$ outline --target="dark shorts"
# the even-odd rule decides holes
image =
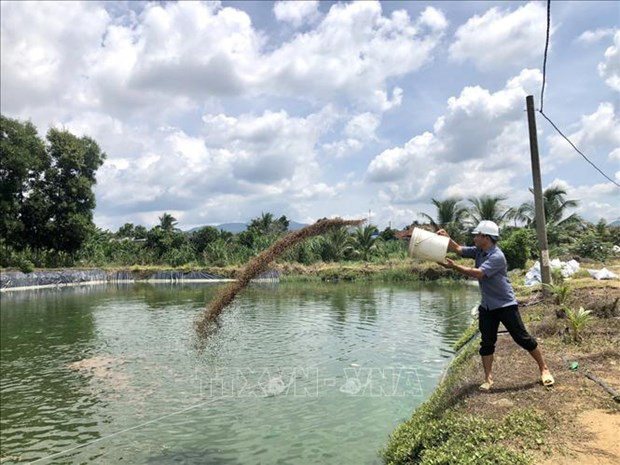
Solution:
[[[497,309],[489,310],[479,306],[479,327],[481,334],[481,338],[480,355],[491,355],[494,353],[498,329],[500,322],[504,325],[515,342],[527,351],[532,351],[537,347],[537,343],[534,337],[529,334],[526,329],[521,318],[517,304]]]

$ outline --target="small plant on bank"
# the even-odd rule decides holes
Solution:
[[[564,281],[564,277],[562,273],[562,269],[560,268],[551,268],[551,280],[553,284],[562,284]]]
[[[22,258],[18,261],[18,265],[21,272],[26,273],[30,273],[34,271],[34,267],[33,263],[29,260],[24,258]]]
[[[565,304],[572,291],[572,287],[567,282],[561,282],[557,284],[543,284],[543,286],[549,290],[553,294],[555,303],[561,306]]]
[[[580,342],[583,337],[583,332],[591,321],[593,317],[590,310],[585,310],[582,306],[577,310],[563,305],[563,309],[568,321],[573,342]]]

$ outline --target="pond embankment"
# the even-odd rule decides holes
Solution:
[[[197,269],[189,267],[170,269],[159,266],[132,267],[128,269],[116,268],[87,268],[79,269],[73,268],[56,270],[42,269],[28,273],[12,270],[4,270],[0,272],[0,290],[4,291],[106,283],[111,282],[224,282],[233,281],[242,269],[243,265],[220,267],[215,266],[208,269]],[[318,263],[311,265],[284,263],[275,263],[271,271],[261,274],[257,280],[294,282],[321,281],[330,282],[349,281],[403,282],[449,280],[457,280],[461,278],[435,263],[419,263],[405,260],[381,263],[353,262]]]
[[[543,388],[536,364],[507,334],[499,334],[495,356],[493,389],[488,392],[478,391],[483,376],[478,354],[479,340],[475,323],[465,333],[455,348],[469,340],[454,359],[445,377],[429,400],[415,410],[411,418],[395,428],[382,452],[385,463],[392,464],[457,465],[463,463],[474,463],[478,465],[553,464],[558,463],[611,465],[620,462],[620,450],[617,440],[617,432],[620,428],[620,403],[595,378],[613,391],[620,392],[620,281],[595,281],[589,277],[567,281],[570,290],[563,304],[569,308],[583,307],[592,312],[577,341],[573,336],[573,327],[555,296],[543,297],[540,290],[515,286],[526,326],[537,338],[556,381],[553,388]],[[619,269],[620,262],[611,266]]]
[[[171,283],[200,282],[226,282],[234,280],[227,276],[200,270],[143,270],[139,269],[131,270],[74,269],[65,269],[61,270],[44,270],[27,273],[19,271],[1,271],[0,276],[0,288],[1,292],[23,290],[108,283],[129,282],[164,282]],[[261,274],[257,280],[264,281],[277,281],[281,275],[276,270]]]

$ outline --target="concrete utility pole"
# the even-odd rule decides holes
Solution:
[[[548,244],[546,230],[546,224],[544,208],[544,202],[542,188],[536,125],[534,103],[533,95],[526,96],[526,103],[528,122],[531,159],[533,181],[535,205],[535,215],[537,235],[540,253],[541,277],[543,284],[551,284]],[[543,286],[543,295],[548,295],[548,289]]]

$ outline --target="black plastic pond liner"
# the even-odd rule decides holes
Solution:
[[[187,272],[170,270],[150,273],[126,271],[120,271],[108,272],[96,269],[94,270],[71,270],[45,271],[26,273],[18,272],[0,272],[0,289],[5,290],[15,288],[33,288],[45,286],[57,286],[81,284],[99,282],[147,281],[153,280],[175,282],[215,280],[214,281],[226,279],[226,277],[204,271],[191,271]],[[269,271],[260,275],[256,279],[275,281],[279,280],[280,274],[276,271]]]

